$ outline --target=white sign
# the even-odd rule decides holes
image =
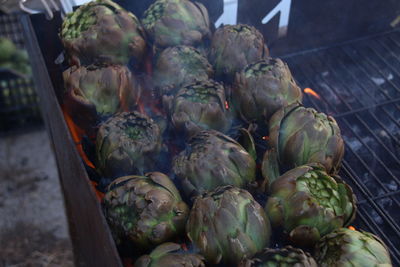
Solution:
[[[286,36],[289,22],[289,18],[291,6],[291,0],[283,0],[262,19],[262,24],[266,24],[277,15],[280,14],[278,30],[278,37]],[[224,0],[223,13],[218,19],[215,24],[216,28],[223,24],[226,25],[233,25],[237,24],[238,0]]]
[[[233,25],[237,24],[237,18],[238,4],[238,0],[224,0],[223,13],[218,19],[215,24],[216,28],[218,28],[221,24],[228,25]]]
[[[274,9],[263,18],[262,23],[265,24],[269,22],[273,17],[279,13],[280,13],[279,23],[278,36],[279,37],[287,36],[286,35],[289,22],[289,17],[291,5],[291,0],[282,0]]]

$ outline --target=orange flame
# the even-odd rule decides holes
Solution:
[[[351,226],[349,226],[348,229],[355,231],[356,230],[355,227]]]
[[[228,101],[225,101],[225,108],[228,109],[229,109],[229,105]]]
[[[68,113],[66,112],[64,108],[62,109],[65,120],[75,144],[79,154],[84,161],[86,165],[92,168],[95,168],[94,164],[87,158],[87,156],[83,150],[82,144],[81,142],[82,138],[84,135],[84,131],[77,126],[72,120],[72,119]],[[104,194],[96,189],[97,183],[92,181],[91,181],[96,193],[96,195],[100,201],[103,198]]]
[[[304,93],[308,94],[320,100],[321,98],[315,91],[310,88],[305,88],[304,91]]]
[[[185,243],[182,243],[181,246],[182,250],[187,251],[188,251],[188,249]]]
[[[269,136],[263,136],[262,138],[263,140],[268,141],[269,140]]]
[[[87,157],[83,150],[81,142],[82,138],[84,134],[84,131],[77,126],[72,120],[72,119],[68,113],[63,109],[64,117],[69,129],[76,146],[79,154],[88,166],[92,168],[95,168],[93,164]]]

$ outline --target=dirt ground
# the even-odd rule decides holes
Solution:
[[[73,257],[71,245],[68,234],[68,229],[61,190],[59,183],[56,165],[47,134],[44,129],[32,132],[0,138],[0,266],[73,266]]]

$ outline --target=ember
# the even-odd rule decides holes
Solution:
[[[225,109],[229,109],[229,105],[228,101],[225,101]]]

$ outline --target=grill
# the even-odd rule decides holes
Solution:
[[[38,105],[38,98],[35,91],[33,81],[31,78],[22,78],[3,69],[0,73],[0,132],[8,132],[16,130],[22,126],[27,127],[31,127],[39,125],[41,122],[40,111]],[[18,48],[25,49],[24,37],[20,23],[17,15],[4,15],[0,17],[0,36],[10,38]]]
[[[340,174],[353,189],[359,200],[359,209],[355,223],[357,227],[374,233],[380,236],[389,247],[395,266],[400,266],[400,215],[398,211],[400,207],[400,159],[400,72],[400,31],[394,31],[330,47],[308,51],[284,57],[300,85],[311,88],[318,93],[320,99],[306,94],[305,105],[311,106],[335,117],[341,129],[346,145],[346,149],[343,167]]]
[[[329,46],[281,56],[288,64],[294,76],[302,88],[312,88],[319,96],[306,95],[304,101],[305,106],[311,106],[336,118],[346,143],[346,151],[342,169],[340,174],[353,189],[359,200],[357,218],[354,224],[356,228],[372,232],[381,237],[388,246],[395,266],[400,266],[400,188],[400,64],[400,32],[394,30],[363,38]],[[49,134],[54,145],[68,216],[77,265],[100,266],[120,266],[121,262],[84,165],[74,147],[75,145],[66,125],[58,100],[62,91],[61,68],[53,62],[63,50],[57,35],[61,22],[60,16],[56,16],[50,24],[41,14],[29,17],[23,17],[22,21],[31,57],[35,66],[35,81],[40,89],[41,105]]]

